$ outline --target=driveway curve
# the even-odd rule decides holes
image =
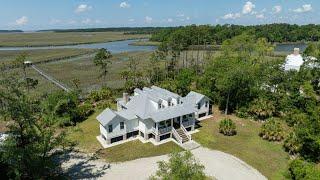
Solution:
[[[194,155],[205,167],[205,173],[209,176],[214,177],[219,180],[265,180],[268,179],[255,169],[241,160],[229,154],[219,151],[207,149],[207,148],[200,147],[191,151]],[[97,169],[101,168],[99,175],[95,176],[94,175],[94,179],[107,179],[130,180],[143,180],[147,179],[156,172],[157,168],[157,161],[168,160],[168,155],[159,156],[139,159],[120,163],[114,163],[109,166],[104,162],[100,160],[86,161],[87,166],[92,167],[92,171],[97,171]],[[74,167],[74,163],[78,163],[80,159],[69,159],[69,161],[64,163],[67,171],[70,167]],[[78,179],[85,179],[90,178],[90,176],[86,176],[82,178],[78,176],[76,177],[72,175],[80,174],[72,172],[71,177]],[[84,171],[84,170],[80,168],[75,171]],[[86,168],[85,171],[90,171]]]

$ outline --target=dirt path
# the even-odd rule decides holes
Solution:
[[[106,163],[100,160],[91,160],[84,156],[77,156],[69,158],[69,160],[63,164],[63,166],[73,179],[104,179],[135,180],[142,180],[147,179],[157,171],[157,161],[168,160],[168,155],[160,156],[139,159],[122,163],[110,164],[110,166]],[[210,150],[206,148],[200,147],[191,151],[195,156],[205,167],[205,173],[209,176],[217,178],[219,180],[265,180],[266,178],[256,170],[241,160],[229,154],[218,151]]]

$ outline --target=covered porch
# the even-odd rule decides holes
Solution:
[[[155,139],[156,141],[160,141],[167,138],[172,137],[172,130],[175,129],[179,129],[183,127],[189,131],[195,130],[194,129],[195,120],[194,118],[194,114],[189,114],[187,115],[180,116],[173,118],[172,118],[158,122],[155,122],[153,128],[152,126],[151,132],[155,135]]]

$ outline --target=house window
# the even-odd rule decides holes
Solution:
[[[198,109],[202,108],[200,107],[200,103],[198,103],[197,106]]]
[[[108,132],[111,133],[112,133],[113,129],[112,125],[109,125],[108,128]]]
[[[124,129],[124,122],[120,122],[120,128],[121,130]]]
[[[205,107],[208,107],[208,103],[209,104],[207,100],[205,103]]]
[[[172,106],[172,102],[170,101],[168,101],[168,106]]]
[[[189,117],[193,117],[193,114],[189,114]]]
[[[185,115],[183,115],[183,120],[186,120],[187,118],[187,116]]]
[[[158,109],[161,109],[162,107],[162,106],[161,102],[158,102]]]
[[[180,104],[180,98],[177,99],[177,104]]]

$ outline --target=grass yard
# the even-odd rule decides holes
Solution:
[[[260,123],[244,119],[237,118],[234,116],[227,116],[232,119],[233,119],[237,126],[237,135],[231,137],[220,134],[218,130],[219,125],[219,121],[226,116],[221,115],[219,111],[215,109],[214,118],[209,119],[201,122],[200,132],[193,135],[193,139],[208,148],[222,151],[233,155],[248,163],[259,171],[269,179],[285,179],[283,174],[286,170],[289,158],[286,152],[282,149],[282,145],[277,143],[269,142],[261,139],[258,135],[259,130],[261,125]]]
[[[8,33],[0,34],[0,47],[21,47],[44,46],[54,46],[67,45],[86,44],[91,43],[108,42],[113,41],[133,39],[142,38],[148,38],[150,35],[131,35],[123,34],[123,32],[66,32],[62,33],[48,32],[39,32],[35,33]]]
[[[46,50],[34,50],[4,51],[0,51],[0,62],[5,64],[8,65],[13,64],[17,56],[21,54],[25,54],[27,55],[26,60],[29,60],[35,63],[38,62],[43,62],[59,60],[73,57],[86,54],[93,53],[97,50],[91,49],[48,49]]]
[[[70,130],[70,134],[68,136],[69,139],[78,143],[77,147],[86,152],[93,153],[97,153],[98,156],[105,160],[109,162],[120,162],[132,160],[146,157],[157,156],[167,154],[174,151],[181,151],[182,149],[174,143],[172,142],[157,146],[152,145],[154,144],[148,143],[144,144],[138,140],[133,141],[129,142],[106,149],[102,149],[102,147],[96,138],[99,134],[99,124],[95,117],[102,111],[98,111],[92,115],[84,122],[80,123],[75,127]]]

